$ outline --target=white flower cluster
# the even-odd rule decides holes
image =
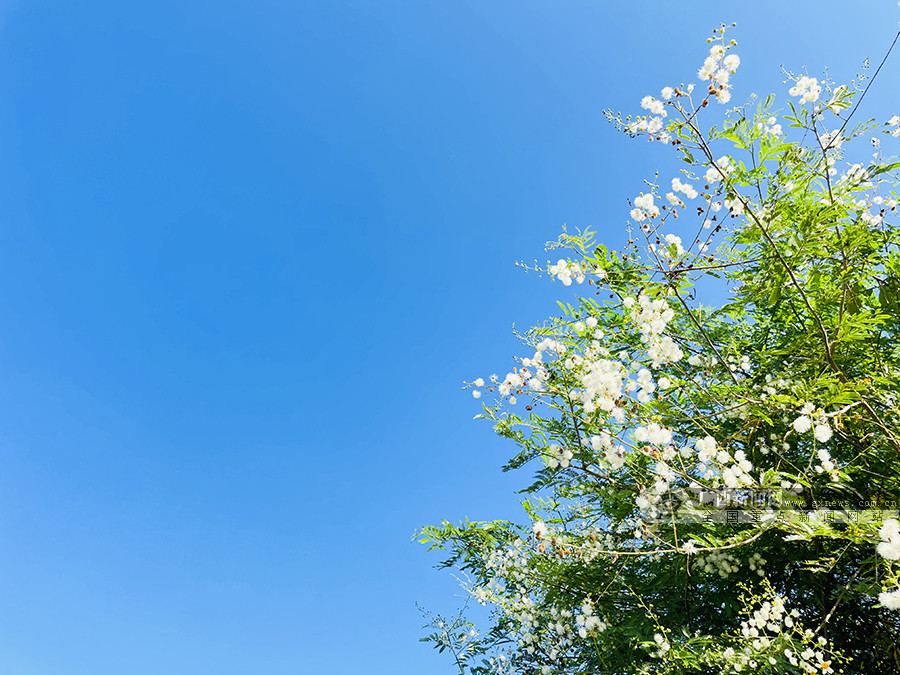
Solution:
[[[709,82],[711,93],[715,95],[719,103],[726,104],[732,96],[729,90],[729,76],[735,72],[740,64],[740,58],[734,54],[727,54],[727,48],[719,43],[711,47],[710,51],[698,73],[698,78],[704,82]]]
[[[513,395],[517,389],[523,387],[525,384],[525,378],[528,373],[523,374],[518,372],[509,372],[503,382],[499,384],[498,389],[501,396],[506,396],[510,397],[510,403],[514,404],[515,400]]]
[[[564,468],[568,467],[571,459],[574,457],[573,452],[567,448],[564,448],[554,443],[549,446],[546,458],[548,467],[552,469],[559,467]]]
[[[584,362],[583,372],[580,378],[582,389],[581,393],[583,406],[585,413],[591,414],[598,409],[620,415],[616,402],[622,395],[624,381],[628,374],[627,370],[621,362],[601,358]]]
[[[733,457],[724,451],[720,452],[716,457],[723,465],[729,460],[733,461],[734,465],[726,466],[722,472],[722,479],[726,487],[733,489],[743,485],[749,485],[753,483],[753,480],[749,473],[753,468],[752,463],[747,459],[744,450],[739,450],[735,452]],[[727,459],[722,455],[726,455]]]
[[[804,642],[810,645],[798,653],[788,647],[781,652],[791,665],[806,673],[829,674],[834,672],[829,659],[821,649],[828,645],[826,638],[820,636],[813,642],[814,633],[810,630],[802,631],[795,627],[795,619],[800,616],[796,609],[787,612],[784,603],[784,599],[777,595],[770,601],[765,601],[758,610],[754,611],[750,618],[741,624],[741,634],[752,641],[749,647],[745,649],[740,662],[744,665],[754,668],[758,665],[756,661],[750,659],[751,649],[757,651],[765,650],[773,645],[773,640],[785,634],[785,630],[802,635]],[[767,659],[772,666],[778,661],[771,656]]]
[[[782,623],[790,629],[794,624],[793,618],[800,616],[796,609],[791,614],[787,614],[783,598],[775,594],[772,601],[766,601],[745,621],[741,623],[741,634],[745,637],[758,637],[768,631],[774,633],[780,633],[782,629]]]
[[[579,284],[584,283],[586,276],[580,265],[576,262],[570,263],[560,258],[556,265],[550,265],[548,268],[549,273],[556,276],[565,286],[571,286],[573,279]]]
[[[712,166],[705,172],[704,177],[707,183],[713,183],[729,175],[734,169],[729,156],[722,156],[716,161],[715,166]]]
[[[742,672],[746,669],[750,672],[788,672],[782,669],[773,670],[769,668],[761,671],[761,665],[776,666],[785,660],[793,667],[804,673],[830,674],[835,672],[830,658],[825,651],[829,646],[828,640],[821,636],[817,637],[811,630],[804,630],[794,621],[801,616],[796,608],[788,612],[785,607],[785,601],[780,595],[774,595],[766,600],[742,622],[740,631],[743,644],[725,648],[721,655],[730,665],[728,672]]]
[[[735,73],[740,64],[740,58],[734,54],[728,54],[728,47],[718,44],[712,46],[698,73],[699,79],[709,86],[709,94],[716,96],[719,103],[726,104],[731,97],[729,81],[731,74]],[[627,125],[628,132],[634,134],[642,132],[655,136],[664,143],[670,142],[671,138],[668,132],[662,131],[666,114],[665,103],[674,97],[693,93],[694,84],[688,84],[684,90],[667,86],[662,89],[660,94],[662,101],[648,95],[641,100],[641,107],[651,114],[639,117]]]
[[[801,76],[793,87],[789,91],[790,96],[800,96],[800,103],[804,104],[818,100],[822,88],[818,83],[816,78],[811,78],[807,76]]]
[[[748,561],[748,566],[751,571],[755,571],[759,577],[765,577],[764,565],[768,562],[757,552],[750,557]]]
[[[806,403],[800,410],[800,415],[793,421],[792,426],[797,433],[803,434],[813,429],[815,439],[822,443],[828,442],[832,435],[832,431],[823,410],[816,410],[812,403]],[[825,470],[832,470],[833,468]]]
[[[721,469],[721,478],[726,487],[733,489],[743,486],[753,485],[754,481],[750,474],[753,469],[753,464],[747,458],[744,450],[736,450],[733,455],[724,449],[720,449],[714,438],[709,436],[695,441],[694,446],[697,451],[698,471],[706,480],[716,479],[716,471],[704,465],[713,462]],[[689,456],[689,452],[682,452],[683,456]]]
[[[895,519],[890,519],[885,521],[879,531],[882,542],[878,544],[877,551],[884,559],[895,561],[900,560],[900,523]]]
[[[607,465],[612,471],[616,471],[624,466],[625,462],[625,446],[620,444],[616,445],[608,432],[604,431],[597,435],[591,436],[588,442],[593,450],[598,454],[598,458],[602,458],[600,463]]]
[[[604,631],[608,627],[607,623],[594,613],[594,608],[590,602],[585,601],[581,608],[581,613],[574,618],[578,627],[578,635],[583,639],[587,638],[589,634],[595,634]]]
[[[739,563],[736,557],[726,552],[718,551],[702,557],[698,559],[694,566],[695,568],[707,573],[717,573],[721,578],[725,579],[740,569]]]
[[[757,124],[757,128],[763,131],[763,133],[778,137],[783,135],[782,127],[775,117],[771,117],[766,120]],[[828,142],[824,142],[826,146]]]
[[[671,184],[672,192],[666,193],[666,198],[672,206],[679,205],[679,204],[683,206],[682,200],[678,197],[678,193],[684,194],[689,199],[694,199],[698,196],[698,192],[691,184],[682,182],[678,177],[672,179]]]
[[[819,448],[817,451],[817,456],[820,462],[820,464],[814,467],[815,471],[820,474],[826,472],[830,473],[835,471],[836,466],[830,455],[829,451],[825,448]]]
[[[698,453],[698,460],[703,463],[708,462],[714,457],[718,446],[714,438],[710,436],[707,436],[702,439],[697,440],[694,445]]]
[[[656,423],[651,423],[645,426],[640,426],[635,429],[634,434],[635,439],[641,443],[648,443],[652,445],[660,446],[669,445],[672,441],[673,435],[671,430],[662,427]]]
[[[549,528],[544,522],[540,521],[536,521],[533,525],[532,532],[533,530],[533,534],[537,540],[546,539],[549,532]]]
[[[655,633],[653,637],[656,647],[655,651],[651,653],[651,656],[662,659],[670,651],[671,645],[663,635],[659,633]]]
[[[658,368],[661,364],[678,362],[683,356],[683,352],[669,336],[662,335],[667,325],[674,317],[674,312],[663,298],[652,300],[648,296],[641,295],[637,301],[629,297],[624,299],[623,304],[630,312],[630,318],[640,331],[642,341],[647,344],[647,354],[651,360],[653,368]]]
[[[626,385],[626,389],[630,392],[637,392],[637,398],[639,402],[647,404],[651,399],[651,396],[656,389],[656,385],[653,380],[650,370],[642,368],[638,371],[636,380],[629,380]]]
[[[667,115],[665,108],[665,103],[651,96],[645,96],[641,101],[641,107],[651,113],[651,115],[639,117],[627,125],[628,132],[634,134],[642,132],[652,135],[659,134],[659,138],[662,142],[667,143],[671,139],[667,132],[659,133],[663,127],[663,120]],[[671,87],[666,87],[661,91],[661,96],[664,101],[670,100],[675,92]]]
[[[635,207],[630,211],[630,215],[633,220],[640,222],[648,218],[656,218],[659,214],[659,208],[654,203],[654,197],[652,193],[646,193],[635,197],[633,201]]]
[[[519,649],[530,655],[540,652],[548,663],[541,668],[541,673],[556,672],[560,665],[577,651],[579,640],[592,639],[609,627],[607,621],[596,613],[589,597],[573,608],[546,605],[539,596],[533,596],[531,557],[532,553],[526,543],[520,538],[504,549],[495,549],[486,554],[484,560],[485,568],[493,574],[485,585],[470,589],[471,595],[481,604],[491,603],[508,618],[518,636],[516,641]],[[537,554],[543,554],[551,544],[558,553],[569,545],[566,533],[554,531],[541,521],[535,521],[532,528]],[[513,651],[509,656],[512,662],[517,658]],[[491,665],[498,665],[496,661],[491,660]]]
[[[784,653],[790,664],[796,667],[800,667],[804,672],[809,673],[823,674],[827,675],[835,672],[825,655],[819,650],[808,647],[798,654],[789,649],[785,649]],[[825,638],[820,637],[819,639],[824,642]]]
[[[847,169],[836,182],[839,183],[845,182],[854,185],[863,182],[866,176],[866,168],[861,164],[858,163],[850,165]],[[866,208],[864,200],[861,200],[856,204],[862,208]]]
[[[724,206],[729,209],[731,215],[736,216],[741,215],[744,211],[744,204],[742,200],[735,198],[737,199],[732,200],[728,199],[724,199],[723,202]]]
[[[647,95],[641,101],[641,107],[647,110],[652,114],[662,117],[666,117],[665,104],[651,96]]]

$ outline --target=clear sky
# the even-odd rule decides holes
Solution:
[[[735,78],[735,104],[753,91],[787,93],[778,65],[849,78],[867,55],[879,61],[898,27],[897,2],[644,2],[496,0],[95,1],[3,0],[0,4],[0,675],[389,674],[452,673],[452,664],[418,641],[422,621],[414,602],[445,612],[455,605],[455,583],[411,537],[425,521],[517,517],[514,491],[525,479],[498,471],[511,448],[493,438],[460,382],[511,367],[513,321],[524,327],[550,312],[559,287],[513,268],[514,260],[548,259],[542,247],[563,225],[596,228],[611,246],[621,244],[628,205],[665,156],[665,148],[625,139],[603,120],[603,108],[637,112],[640,97],[693,77],[706,52],[705,38],[720,21],[737,21],[742,65]],[[860,114],[898,113],[899,52]]]

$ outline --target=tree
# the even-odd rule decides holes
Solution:
[[[900,133],[900,120],[857,122],[854,116],[874,77],[844,85],[792,73],[787,109],[778,111],[774,94],[727,111],[719,126],[702,127],[711,105],[729,103],[731,78],[741,64],[724,25],[713,32],[697,86],[683,84],[643,98],[638,118],[607,115],[623,132],[666,144],[687,163],[680,173],[631,199],[632,238],[621,254],[596,243],[591,232],[563,233],[551,247],[569,251],[545,269],[554,280],[589,291],[562,304],[563,313],[522,336],[527,354],[505,378],[466,383],[474,396],[496,397],[479,415],[519,448],[505,468],[537,467],[523,503],[530,522],[470,522],[424,527],[421,540],[449,554],[443,565],[461,568],[470,597],[492,608],[490,627],[482,635],[461,615],[454,620],[435,619],[429,640],[453,653],[460,673],[899,673],[900,664],[900,529],[896,512],[900,491],[900,232],[896,227],[898,162],[885,156]],[[851,164],[855,152],[869,159]]]

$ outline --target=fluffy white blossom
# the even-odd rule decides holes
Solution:
[[[639,222],[648,218],[653,218],[659,215],[659,209],[654,203],[654,197],[652,193],[648,193],[640,195],[633,200],[634,206],[630,213],[632,219]]]
[[[689,199],[693,199],[698,196],[698,192],[691,184],[683,182],[678,178],[672,178],[671,185],[672,190],[677,193],[682,193]]]
[[[733,171],[733,166],[731,163],[731,159],[727,156],[723,156],[716,161],[715,166],[712,166],[705,172],[704,177],[708,183],[713,183],[722,179],[723,176],[726,177]]]
[[[662,335],[667,325],[674,317],[674,312],[664,298],[652,299],[643,295],[638,298],[637,302],[632,298],[627,298],[622,302],[630,311],[631,320],[641,332],[641,339],[647,346],[647,355],[651,360],[653,368],[658,368],[661,364],[679,361],[683,356],[683,352],[669,336]]]
[[[664,107],[664,103],[650,96],[645,96],[641,102],[641,107],[648,110],[653,114],[664,118],[667,114]]]
[[[804,433],[808,431],[812,428],[812,420],[806,415],[801,415],[794,420],[792,424],[793,427],[797,433]]]
[[[816,101],[821,93],[822,88],[818,83],[816,78],[811,78],[803,75],[789,91],[790,96],[800,96],[800,103],[803,104]]]
[[[891,592],[886,591],[879,594],[879,602],[888,609],[895,610],[900,610],[900,588],[890,591]]]
[[[777,123],[777,119],[774,117],[769,117],[766,121],[757,123],[757,127],[766,134],[770,134],[777,137],[783,135],[781,124]],[[827,139],[823,139],[823,144],[827,146]]]
[[[828,424],[821,423],[815,425],[814,431],[814,435],[817,441],[824,443],[830,439],[832,435],[832,430]]]
[[[655,423],[651,423],[645,426],[640,426],[635,429],[634,435],[636,440],[642,443],[648,443],[654,445],[666,445],[672,442],[672,431],[662,427]]]
[[[710,436],[706,436],[705,438],[697,440],[695,443],[695,447],[698,452],[698,457],[699,461],[704,463],[709,461],[716,453],[717,444],[714,438]]]
[[[879,531],[882,542],[878,544],[877,551],[884,559],[896,561],[900,559],[900,523],[895,519],[890,519],[885,521]]]
[[[572,284],[573,278],[578,284],[582,284],[586,278],[584,272],[578,263],[569,263],[563,259],[559,259],[556,265],[550,265],[548,268],[549,273],[556,276],[566,287]]]

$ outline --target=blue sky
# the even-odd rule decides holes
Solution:
[[[742,67],[735,78],[735,103],[754,91],[786,93],[779,65],[850,78],[866,55],[880,61],[900,18],[896,2],[871,2],[850,13],[846,3],[723,3],[472,1],[34,2],[0,4],[0,675],[452,673],[451,664],[418,642],[422,621],[414,602],[445,612],[455,606],[455,583],[411,537],[427,521],[516,517],[515,491],[526,479],[498,471],[511,448],[493,438],[460,382],[506,369],[516,348],[510,325],[526,326],[552,311],[559,287],[515,270],[514,260],[547,259],[542,247],[564,225],[597,229],[604,243],[621,245],[629,198],[666,160],[665,149],[626,139],[603,121],[603,108],[637,112],[640,97],[693,76],[705,53],[704,38],[719,21],[736,21]],[[897,113],[898,63],[889,63],[861,115]]]

